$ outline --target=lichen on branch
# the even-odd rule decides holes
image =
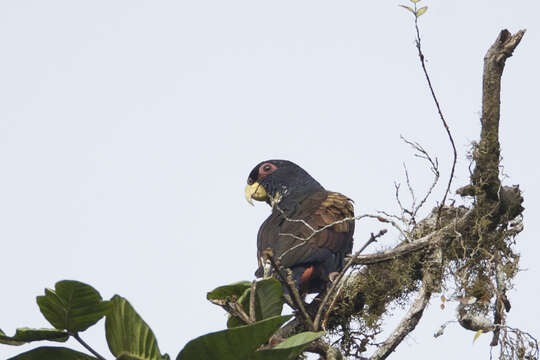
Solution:
[[[412,331],[420,319],[432,293],[445,293],[450,300],[462,301],[458,318],[460,324],[469,324],[470,330],[478,327],[466,319],[487,319],[492,325],[482,325],[483,329],[494,332],[492,345],[498,345],[498,334],[505,321],[505,313],[511,309],[506,293],[518,271],[519,254],[515,250],[515,236],[524,228],[521,219],[523,210],[521,193],[518,186],[502,186],[499,175],[500,159],[499,129],[500,113],[500,83],[506,59],[511,56],[524,34],[523,30],[513,35],[503,29],[486,54],[484,62],[481,133],[478,143],[474,145],[472,160],[475,166],[469,184],[459,189],[457,193],[462,196],[473,196],[472,205],[435,207],[429,216],[415,225],[406,235],[409,241],[404,241],[392,249],[376,253],[360,255],[354,259],[356,267],[348,276],[339,303],[330,315],[328,323],[332,331],[348,334],[341,343],[342,353],[358,355],[358,351],[366,351],[369,344],[374,344],[376,349],[372,359],[384,359],[396,348],[406,335]],[[416,292],[416,297],[400,324],[384,342],[375,344],[374,337],[380,330],[384,317],[389,316],[395,305],[405,306]],[[438,254],[439,266],[433,267],[433,254]],[[509,353],[504,348],[508,343],[501,342],[501,352]]]

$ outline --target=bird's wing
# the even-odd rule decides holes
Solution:
[[[321,229],[327,227],[327,229],[316,234],[313,239],[318,247],[323,248],[327,248],[333,252],[346,254],[352,252],[353,235],[355,223],[354,220],[354,209],[351,200],[342,194],[334,192],[329,192],[327,197],[307,221],[316,229]]]
[[[258,240],[258,253],[260,262],[263,251],[268,248],[272,249],[275,258],[279,258],[283,266],[290,267],[300,264],[306,264],[324,262],[331,256],[336,257],[337,262],[341,262],[343,257],[352,250],[354,226],[354,221],[341,221],[347,218],[354,218],[354,209],[350,199],[339,193],[323,191],[312,194],[299,202],[294,212],[286,218],[282,213],[276,211],[264,222],[259,231]],[[261,275],[259,270],[256,275]]]

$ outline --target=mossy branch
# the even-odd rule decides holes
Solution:
[[[499,132],[501,79],[506,60],[511,56],[525,34],[525,30],[521,30],[513,35],[506,29],[501,31],[495,42],[489,49],[484,58],[484,67],[483,78],[481,132],[480,140],[474,152],[473,156],[476,166],[471,181],[474,186],[480,208],[496,204],[499,199],[499,191],[501,183],[499,177],[500,155]]]
[[[499,132],[500,108],[500,82],[506,59],[510,57],[524,34],[524,30],[512,35],[506,30],[502,30],[484,58],[482,125],[479,143],[475,148],[473,159],[476,165],[469,184],[458,191],[461,196],[474,196],[475,200],[472,206],[435,208],[427,218],[419,222],[408,234],[409,242],[403,242],[392,249],[372,254],[356,256],[353,263],[365,266],[351,273],[340,296],[339,306],[330,315],[329,328],[344,328],[353,320],[358,320],[371,330],[377,328],[391,302],[406,303],[411,293],[418,293],[408,312],[388,339],[378,345],[372,359],[383,359],[390,355],[407,334],[411,332],[419,321],[432,293],[441,290],[442,281],[453,281],[457,296],[471,296],[479,300],[468,307],[466,316],[486,315],[490,308],[501,309],[500,302],[506,299],[504,282],[510,282],[515,274],[519,257],[512,251],[510,239],[521,231],[523,225],[511,223],[521,216],[523,199],[518,186],[502,186],[499,175],[500,157]],[[432,271],[432,257],[436,252],[440,257],[440,274]],[[505,321],[502,310],[493,315],[494,330]],[[494,334],[493,345],[498,336]],[[504,289],[499,292],[492,289]]]

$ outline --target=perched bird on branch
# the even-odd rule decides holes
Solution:
[[[325,190],[320,184],[298,165],[286,160],[268,160],[260,163],[250,172],[245,190],[245,195],[248,202],[253,205],[252,200],[265,201],[272,207],[272,212],[259,229],[257,242],[259,267],[255,274],[258,278],[264,275],[265,253],[269,248],[273,256],[285,268],[290,268],[299,291],[304,294],[321,292],[332,278],[344,267],[344,257],[352,251],[354,226],[354,213],[352,201],[342,194]]]

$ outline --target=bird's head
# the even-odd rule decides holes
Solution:
[[[248,177],[245,189],[245,196],[247,201],[253,205],[252,200],[264,201],[273,206],[274,204],[279,202],[292,196],[297,196],[310,193],[316,191],[323,190],[323,187],[304,170],[299,166],[287,160],[268,160],[260,163],[253,168]]]

